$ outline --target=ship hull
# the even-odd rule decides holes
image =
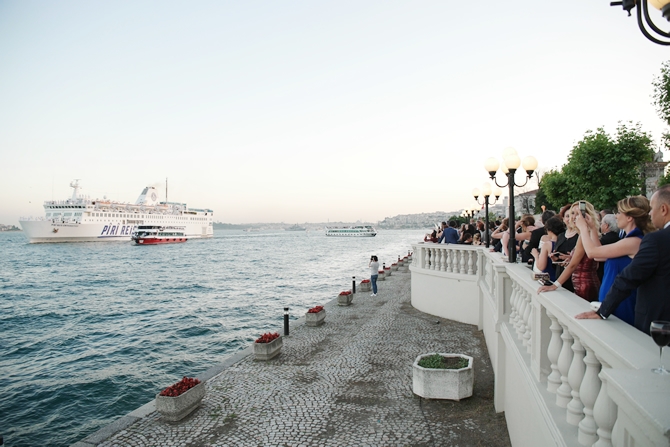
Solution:
[[[131,241],[131,234],[136,225],[125,225],[121,222],[117,223],[62,223],[43,220],[26,220],[19,222],[27,238],[30,243],[86,242],[108,242],[119,241],[126,242]],[[208,238],[213,237],[212,227],[195,224],[185,224],[181,222],[174,222],[186,227],[184,232],[186,238]]]

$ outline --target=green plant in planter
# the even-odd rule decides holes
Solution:
[[[441,369],[459,369],[464,368],[468,366],[468,359],[460,357],[444,357],[439,354],[435,354],[430,356],[422,358],[418,363],[418,365],[424,368]]]

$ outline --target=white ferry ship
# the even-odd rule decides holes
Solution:
[[[326,236],[345,237],[373,237],[377,235],[376,230],[371,226],[355,226],[351,227],[326,227]]]
[[[213,210],[188,208],[185,203],[167,202],[159,202],[155,187],[145,187],[134,204],[98,199],[93,200],[79,193],[80,187],[77,179],[69,184],[74,190],[71,198],[63,201],[46,201],[44,205],[46,216],[41,218],[22,218],[18,221],[30,243],[51,242],[120,241],[130,241],[132,233],[139,225],[174,226],[182,227],[186,238],[204,238],[213,237]]]

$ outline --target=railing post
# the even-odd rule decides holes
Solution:
[[[586,352],[586,356],[584,360],[586,367],[586,371],[580,387],[580,397],[584,406],[584,417],[579,424],[578,441],[585,446],[591,446],[598,440],[596,423],[594,417],[594,406],[600,390],[601,384],[600,380],[598,376],[601,366],[592,349],[587,345],[582,343]]]

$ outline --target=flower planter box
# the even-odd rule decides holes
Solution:
[[[253,343],[254,348],[255,360],[269,360],[279,355],[283,344],[283,338],[281,336],[268,343]]]
[[[432,353],[418,356],[413,365],[413,393],[422,397],[430,399],[439,399],[460,400],[472,396],[473,392],[474,373],[473,368],[473,358],[469,356],[461,354],[445,353],[439,353],[442,357],[455,358],[453,357],[468,359],[468,366],[460,369],[449,369],[425,368],[418,365],[420,359],[436,354]]]
[[[359,286],[359,290],[362,292],[370,292],[371,290],[371,284],[370,280],[366,280],[368,279],[361,281],[361,282]]]
[[[385,277],[385,273],[384,270],[381,270],[378,272],[378,276],[377,281],[383,281]]]
[[[391,271],[397,271],[399,266],[398,265],[397,263],[393,263],[391,266]]]
[[[205,395],[205,384],[202,382],[176,397],[160,396],[160,393],[156,395],[155,403],[156,409],[161,415],[163,419],[172,422],[178,421],[186,417],[196,409]]]
[[[402,267],[404,265],[404,261],[403,259],[399,259],[397,263],[398,267]]]
[[[392,275],[392,271],[391,267],[385,267],[384,269],[384,273],[385,277],[390,276]]]
[[[353,300],[353,298],[354,294],[349,291],[347,292],[343,292],[338,295],[338,305],[343,306],[347,306],[351,304]]]
[[[322,325],[324,322],[326,317],[326,313],[325,309],[324,309],[317,313],[312,313],[306,312],[306,326],[314,327]]]

